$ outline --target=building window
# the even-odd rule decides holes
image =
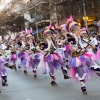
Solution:
[[[29,9],[29,13],[32,19],[33,18],[35,17],[35,9],[34,8],[30,10]]]
[[[91,2],[91,7],[92,9],[96,7],[95,6],[94,2]]]

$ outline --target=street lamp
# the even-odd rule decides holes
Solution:
[[[38,37],[38,29],[37,18],[36,7],[35,5],[35,17],[36,23],[36,27],[37,39]]]
[[[85,5],[85,1],[83,0],[83,7],[85,20],[84,19],[85,22],[86,28],[88,31],[88,25],[86,13]]]

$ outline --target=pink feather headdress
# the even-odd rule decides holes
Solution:
[[[82,34],[87,33],[86,29],[87,28],[83,27],[80,32],[80,34]]]
[[[86,31],[86,27],[84,27],[80,30],[82,31]]]
[[[68,23],[73,21],[73,16],[71,14],[69,18],[67,18],[67,21]]]
[[[77,25],[79,24],[75,21],[73,21],[73,18],[71,14],[69,18],[67,18],[67,27],[66,27],[68,32],[73,32],[76,26]]]

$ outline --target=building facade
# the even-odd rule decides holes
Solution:
[[[26,1],[24,2],[26,6],[24,15],[25,19],[29,20],[30,23],[36,23],[37,22],[38,23],[42,21],[42,22],[45,21],[43,22],[50,20],[49,8],[47,7],[49,7],[49,3],[48,0],[44,1],[46,0],[27,0],[27,3]]]
[[[100,21],[100,9],[99,11],[100,7],[100,0],[50,0],[50,10],[51,14],[50,12],[51,17],[50,17],[53,23],[55,23],[62,24],[66,22],[67,16],[68,18],[71,14],[73,16],[75,20],[77,20],[79,24],[81,27],[85,26],[84,19],[84,9],[86,12],[86,19],[88,23],[88,25],[90,29],[90,31],[92,27],[96,27],[96,24],[99,19]],[[85,4],[85,10],[83,6],[83,5]],[[96,28],[95,29],[96,31]]]
[[[24,2],[24,6],[23,6],[20,4],[17,5],[19,6],[16,6],[19,13],[20,14],[22,14],[21,10],[23,7],[24,11],[24,15],[23,13],[25,19],[29,21],[33,26],[34,26],[37,22],[39,27],[40,27],[44,25],[45,27],[44,23],[49,22],[50,22],[51,19],[51,22],[55,24],[55,23],[59,24],[59,25],[64,23],[66,22],[66,18],[71,15],[73,16],[75,20],[77,20],[80,26],[85,26],[84,19],[84,10],[85,10],[86,10],[86,20],[88,21],[88,25],[90,26],[94,26],[96,23],[100,18],[100,0],[17,0],[19,2],[19,1]],[[84,8],[83,5],[85,2],[85,9]],[[26,23],[26,27],[28,25],[27,21]],[[4,2],[4,0],[0,0],[3,1],[0,3]],[[13,1],[17,1],[15,0],[13,0]]]

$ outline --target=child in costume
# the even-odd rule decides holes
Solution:
[[[82,48],[81,44],[80,31],[80,27],[79,27],[77,22],[73,21],[73,19],[71,15],[69,19],[68,17],[67,23],[68,22],[67,26],[67,30],[70,32],[72,32],[76,41],[76,45],[75,43],[74,45],[70,43],[72,54],[72,58],[69,62],[69,66],[71,74],[72,77],[74,81],[79,80],[79,81],[81,85],[81,89],[84,94],[87,94],[87,92],[85,84],[86,79],[90,77],[91,71],[87,65],[83,63],[89,62],[87,63],[91,63],[90,58],[92,55],[88,54],[85,54],[85,48]]]
[[[44,32],[45,38],[46,36],[45,42],[47,45],[48,46],[44,49],[45,55],[44,56],[45,60],[43,60],[47,63],[46,66],[47,64],[50,70],[49,73],[52,80],[51,81],[52,86],[53,85],[57,85],[55,81],[55,76],[54,72],[56,68],[56,70],[60,67],[61,67],[64,75],[64,78],[67,79],[69,78],[66,68],[66,67],[63,60],[61,56],[56,52],[54,51],[57,49],[55,45],[54,40],[52,40],[51,34],[52,34],[50,29],[46,29]]]

